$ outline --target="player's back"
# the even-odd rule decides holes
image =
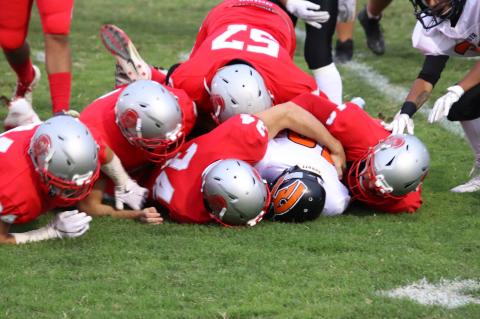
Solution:
[[[39,124],[18,127],[0,135],[0,171],[0,213],[2,220],[10,222],[21,223],[31,221],[38,217],[41,213],[53,208],[53,205],[47,201],[46,194],[43,193],[39,174],[36,172],[28,152],[31,137],[33,136]]]
[[[322,215],[337,215],[343,213],[350,201],[350,197],[347,189],[338,178],[336,170],[333,164],[328,150],[319,145],[313,140],[306,138],[289,131],[282,133],[269,142],[266,154],[260,162],[255,165],[260,174],[264,178],[271,184],[281,175],[284,170],[294,166],[298,166],[303,169],[311,171],[321,176],[324,182],[324,186],[326,193],[326,200]]]

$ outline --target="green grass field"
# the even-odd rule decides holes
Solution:
[[[480,279],[480,241],[479,194],[452,194],[449,189],[466,180],[474,156],[464,140],[439,127],[427,124],[425,117],[419,114],[415,116],[416,134],[428,145],[432,160],[431,171],[424,184],[424,205],[415,215],[385,215],[360,207],[352,207],[345,216],[322,218],[306,224],[285,224],[264,222],[253,228],[223,228],[216,226],[177,225],[169,222],[158,226],[148,226],[129,221],[106,218],[93,220],[89,233],[75,240],[58,240],[20,246],[0,247],[0,318],[473,318],[480,318],[480,305],[472,303],[453,309],[437,306],[425,306],[409,300],[381,297],[378,292],[411,284],[424,278],[433,283],[446,280]],[[71,38],[74,63],[73,108],[80,110],[91,101],[113,88],[114,61],[100,43],[98,28],[105,23],[116,23],[130,34],[146,60],[156,65],[169,66],[179,60],[179,55],[190,50],[203,17],[217,1],[82,0],[76,2]],[[408,89],[420,70],[423,59],[411,46],[410,36],[414,23],[411,7],[407,1],[394,1],[382,20],[388,47],[385,56],[376,57],[366,48],[362,28],[356,23],[354,60],[389,78],[391,84]],[[368,110],[373,116],[382,113],[391,117],[399,107],[396,100],[346,66],[340,66],[346,98],[361,96],[366,100]],[[431,98],[430,103],[465,74],[474,61],[453,59],[449,64]],[[50,113],[48,83],[45,75],[34,95],[34,104],[44,120]],[[43,50],[42,34],[37,12],[34,8],[29,38],[34,58]],[[0,59],[0,95],[10,95],[16,79],[4,59]],[[40,227],[52,216],[44,216],[38,222],[13,229],[21,231]],[[306,69],[300,44],[295,61]],[[478,289],[468,292],[478,298],[480,293]],[[0,117],[4,118],[6,111],[2,107]],[[44,64],[35,61],[45,71]]]

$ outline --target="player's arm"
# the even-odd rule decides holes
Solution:
[[[296,104],[292,102],[286,102],[256,114],[264,123],[267,128],[270,139],[274,138],[279,132],[285,129],[289,129],[297,133],[317,141],[321,145],[327,147],[330,151],[340,177],[346,166],[346,158],[342,144],[335,138],[330,133],[320,121],[315,118],[312,114]]]
[[[80,210],[85,212],[89,215],[94,217],[109,216],[114,218],[129,219],[137,220],[144,223],[159,224],[163,223],[163,219],[156,209],[152,207],[145,208],[142,210],[129,210],[125,209],[117,210],[107,204],[103,203],[103,198],[105,182],[102,178],[96,182],[93,189],[89,195],[78,203],[77,206]]]
[[[441,74],[444,69],[450,56],[442,55],[435,56],[431,55],[426,55],[422,69],[413,84],[399,112],[395,116],[394,120],[390,123],[385,123],[384,127],[388,130],[392,131],[392,134],[402,134],[407,129],[408,134],[413,134],[413,122],[411,119],[416,112],[429,98],[433,89],[433,88],[440,78]]]
[[[115,186],[115,206],[118,210],[122,210],[125,204],[126,204],[135,209],[139,210],[142,208],[148,194],[148,190],[140,186],[131,178],[124,168],[120,160],[109,147],[105,147],[106,161],[101,167],[102,172],[112,180]]]
[[[10,234],[9,235],[10,224],[4,222],[0,220],[0,244],[16,244],[15,238]]]

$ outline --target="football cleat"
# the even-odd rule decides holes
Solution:
[[[116,57],[117,63],[121,70],[116,67],[116,84],[121,83],[126,84],[141,79],[151,80],[151,68],[141,57],[126,33],[115,25],[108,24],[101,27],[100,32],[100,36],[103,44],[110,53]],[[125,82],[127,78],[129,82]]]
[[[41,122],[37,114],[33,109],[32,105],[28,102],[26,98],[18,98],[11,101],[8,106],[8,114],[4,121],[5,130],[9,130],[16,127],[24,125],[37,123]]]
[[[370,50],[377,55],[383,55],[385,52],[385,46],[383,34],[380,28],[380,22],[381,18],[376,19],[374,18],[369,18],[367,12],[366,6],[358,13],[358,19],[364,30],[367,40],[367,45]]]
[[[450,191],[456,193],[462,193],[475,192],[480,190],[480,167],[478,166],[474,166],[471,171],[469,175],[471,179],[465,183],[457,186],[451,189]]]
[[[34,75],[34,77],[31,83],[27,85],[25,85],[17,81],[13,96],[12,101],[19,98],[25,98],[31,105],[32,103],[32,92],[38,84],[40,80],[41,76],[41,73],[39,68],[35,65],[33,65]]]

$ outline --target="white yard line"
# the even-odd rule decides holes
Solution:
[[[379,295],[392,298],[409,299],[423,305],[434,306],[440,306],[451,309],[467,305],[471,303],[476,304],[480,304],[480,299],[468,295],[468,292],[471,291],[480,289],[480,282],[473,280],[447,280],[443,279],[437,283],[430,283],[424,278],[419,281],[409,285],[391,290],[378,292]]]
[[[404,100],[408,93],[408,89],[390,83],[387,77],[377,72],[369,66],[363,63],[352,61],[342,65],[344,67],[362,79],[367,84],[380,92],[395,104],[401,104]],[[443,128],[450,132],[459,136],[464,136],[463,130],[458,122],[452,122],[445,120],[439,123]],[[420,120],[425,120],[431,108],[427,103],[419,111],[419,113],[425,116]],[[303,42],[305,38],[305,31],[298,29],[296,29],[297,40]],[[368,98],[363,97],[367,102],[367,109],[368,107]],[[352,96],[356,96],[353,92]]]

